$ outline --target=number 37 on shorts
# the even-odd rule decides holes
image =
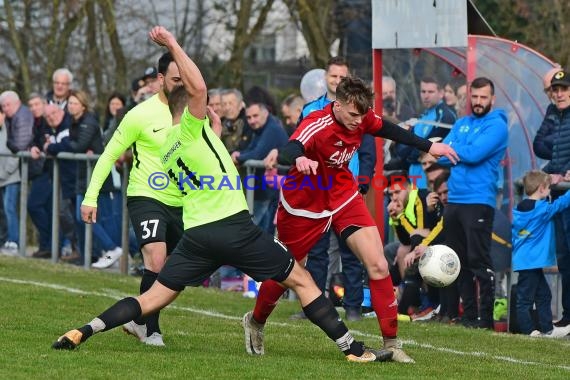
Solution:
[[[144,240],[151,238],[156,238],[159,221],[158,219],[148,219],[150,220],[145,220],[140,222],[141,232],[142,230],[141,238]]]

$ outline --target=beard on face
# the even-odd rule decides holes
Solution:
[[[471,105],[471,107],[472,111],[474,115],[478,117],[482,117],[489,113],[491,109],[492,104],[487,104],[489,105],[482,107],[484,106],[476,105],[477,106]]]

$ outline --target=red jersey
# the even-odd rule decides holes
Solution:
[[[289,140],[296,140],[304,146],[305,157],[318,162],[317,175],[305,175],[299,172],[293,164],[282,186],[281,202],[286,211],[294,215],[315,219],[329,217],[348,203],[358,194],[358,187],[353,175],[348,168],[348,163],[360,146],[363,133],[373,134],[382,128],[382,119],[370,109],[365,115],[361,124],[356,130],[350,131],[336,120],[332,111],[334,101],[323,109],[310,113],[300,124]]]

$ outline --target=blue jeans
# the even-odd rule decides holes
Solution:
[[[27,207],[28,213],[39,234],[39,250],[44,251],[51,251],[51,235],[52,213],[52,182],[50,173],[46,172],[33,179],[30,189]]]
[[[346,308],[360,308],[363,301],[363,265],[352,251],[348,247],[345,241],[343,240],[337,235],[339,242],[345,293],[343,299],[343,306]]]
[[[312,247],[307,256],[306,268],[311,275],[317,286],[324,294],[325,292],[329,260],[328,251],[330,244],[330,230],[323,234],[316,244]]]
[[[113,216],[112,205],[110,194],[102,191],[99,195],[97,205],[97,223],[92,224],[92,229],[93,235],[98,242],[102,250],[107,251],[115,249],[116,247],[120,245],[121,230],[120,225],[116,224]],[[76,218],[84,227],[84,224],[81,219],[81,213],[80,209],[84,196],[79,194],[76,197],[77,203],[76,214]],[[93,256],[99,256],[97,253]]]
[[[535,329],[531,316],[531,308],[535,303],[538,316],[539,330],[543,333],[549,332],[553,329],[551,303],[552,295],[542,269],[538,269],[524,270],[518,272],[517,295],[517,302],[516,306],[517,314],[517,320],[522,333],[528,335]]]
[[[19,219],[18,208],[19,204],[20,182],[7,185],[3,188],[3,203],[4,211],[6,216],[7,232],[7,240],[12,242],[19,243]]]
[[[341,257],[344,286],[345,293],[343,299],[343,307],[359,308],[363,300],[363,286],[362,282],[363,266],[355,255],[350,251],[345,242],[338,237]],[[306,268],[312,276],[316,284],[323,293],[325,292],[326,283],[329,259],[328,251],[330,244],[330,234],[333,233],[329,230],[321,236],[319,240],[311,249],[308,254]]]
[[[275,227],[273,223],[277,206],[277,199],[268,199],[266,200],[254,200],[253,219],[254,224],[255,224],[268,233],[273,234],[275,231]]]

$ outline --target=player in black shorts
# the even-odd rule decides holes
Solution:
[[[167,96],[172,89],[181,84],[178,68],[170,54],[166,53],[161,56],[158,62],[158,73],[157,80],[161,82],[161,88],[159,92],[135,107],[126,114],[96,164],[81,207],[82,219],[86,224],[96,222],[97,198],[102,184],[117,159],[132,146],[133,160],[127,191],[127,204],[134,231],[139,241],[145,267],[140,286],[141,295],[152,286],[167,257],[182,235],[183,227],[181,216],[182,205],[179,193],[174,186],[161,187],[164,171],[158,153],[165,142],[169,131],[173,127],[171,114],[168,107]],[[159,312],[125,324],[124,330],[149,345],[164,346],[163,338],[159,325]],[[108,255],[100,260],[107,262],[101,268],[109,267],[120,257]]]
[[[366,349],[360,341],[356,343],[330,301],[325,298],[312,279],[309,273],[296,262],[286,248],[271,236],[254,225],[248,212],[244,194],[240,188],[221,185],[225,179],[235,179],[238,173],[223,144],[210,128],[206,112],[206,86],[199,70],[184,52],[171,33],[162,27],[154,27],[150,33],[150,39],[170,50],[179,68],[184,87],[174,89],[169,98],[169,104],[175,123],[180,123],[178,128],[173,129],[161,153],[162,161],[167,172],[174,175],[181,171],[187,175],[176,184],[183,197],[184,235],[167,261],[151,289],[136,298],[129,297],[119,301],[89,323],[77,329],[69,331],[58,339],[52,347],[56,349],[73,349],[96,333],[109,330],[131,320],[163,308],[174,300],[184,287],[198,285],[221,265],[228,264],[236,267],[258,281],[272,279],[295,291],[309,320],[316,324],[337,344],[349,361],[358,362],[385,361],[392,357],[391,351]],[[251,318],[251,313],[247,313],[243,318],[246,340],[246,348],[249,354],[264,354],[262,327]],[[203,186],[207,182],[212,186]]]

